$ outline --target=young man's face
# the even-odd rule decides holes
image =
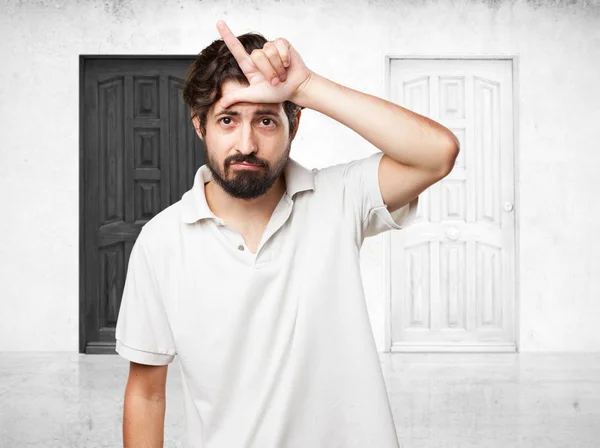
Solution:
[[[206,149],[206,163],[212,174],[214,181],[233,197],[241,199],[253,199],[265,194],[281,175],[288,160],[294,133],[290,136],[288,120],[283,108],[283,103],[276,104],[240,103],[231,104],[226,113],[218,102],[212,106],[207,115],[206,128],[206,135],[202,137],[197,117],[194,121],[198,135],[204,141]],[[223,84],[223,96],[245,87],[234,81],[229,81]],[[236,165],[245,162],[253,166]]]

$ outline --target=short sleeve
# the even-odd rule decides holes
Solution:
[[[143,229],[131,251],[115,332],[116,346],[117,353],[128,360],[141,364],[156,365],[165,365],[171,362],[174,358],[176,351],[170,324],[147,249],[144,245]]]
[[[390,212],[383,200],[380,189],[378,171],[380,162],[384,154],[380,151],[368,157],[347,163],[344,173],[344,182],[345,200],[352,206],[355,217],[358,221],[358,227],[362,233],[361,241],[367,237],[374,236],[388,230],[405,228],[414,222],[417,215],[418,197],[394,212]]]

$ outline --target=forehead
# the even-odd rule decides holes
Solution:
[[[261,103],[239,102],[230,105],[226,110],[235,111],[243,115],[250,115],[250,116],[258,111],[270,110],[280,116],[284,116],[283,103]],[[239,90],[246,88],[246,86],[243,86],[235,81],[226,81],[222,87],[222,97],[225,97]],[[220,113],[224,110],[220,101],[213,105],[211,112],[213,116]]]

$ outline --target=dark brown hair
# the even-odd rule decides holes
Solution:
[[[183,99],[192,110],[191,119],[197,116],[199,118],[202,135],[206,135],[206,121],[209,108],[222,98],[222,86],[227,81],[234,80],[245,86],[250,85],[234,57],[222,39],[214,41],[200,52],[198,56],[188,69],[186,82],[183,91]],[[237,37],[249,55],[255,49],[262,49],[267,40],[263,35],[256,33],[247,33]],[[297,110],[305,108],[286,100],[283,105],[289,124],[289,135],[291,136],[296,126],[296,116]]]

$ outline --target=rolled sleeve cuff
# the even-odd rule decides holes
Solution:
[[[123,344],[120,340],[116,340],[116,345],[115,350],[119,355],[128,360],[141,364],[158,366],[168,364],[172,362],[175,356],[174,354],[166,354],[151,352],[133,348]]]
[[[393,229],[402,229],[414,222],[417,215],[418,197],[410,203],[403,206],[399,209],[390,213],[385,205],[373,209],[372,213],[376,214],[386,225]]]

